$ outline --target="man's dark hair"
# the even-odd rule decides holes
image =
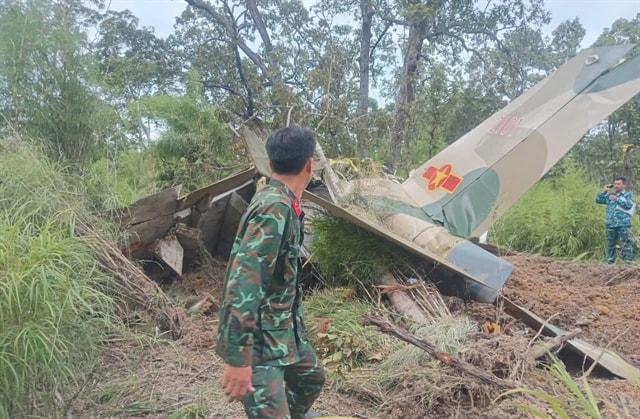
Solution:
[[[620,180],[624,184],[628,183],[627,182],[627,178],[624,176],[619,176],[615,178],[614,181]]]
[[[278,129],[269,136],[266,143],[266,150],[274,172],[280,174],[295,174],[300,173],[309,158],[313,156],[316,145],[314,134],[311,130],[294,125]]]

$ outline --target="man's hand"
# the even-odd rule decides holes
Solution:
[[[609,196],[609,200],[612,201],[617,201],[617,195],[614,194],[610,194]]]
[[[251,383],[251,379],[252,371],[251,366],[241,367],[236,367],[226,364],[224,364],[222,379],[221,384],[230,402],[236,401],[240,401],[246,393],[255,391]]]

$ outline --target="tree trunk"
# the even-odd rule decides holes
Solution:
[[[427,36],[427,22],[422,21],[417,23],[412,23],[410,27],[403,67],[394,110],[392,129],[389,144],[387,169],[392,173],[396,170],[400,162],[402,153],[402,148],[410,143],[411,130],[409,128],[409,121],[411,108],[415,100],[415,76],[421,51],[422,45]]]
[[[369,78],[370,56],[372,32],[372,26],[374,11],[370,0],[362,0],[360,4],[362,16],[362,32],[360,45],[359,68],[359,84],[358,119],[356,130],[356,145],[358,156],[362,158],[367,157],[368,119],[369,89]]]

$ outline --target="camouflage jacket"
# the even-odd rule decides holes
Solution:
[[[303,216],[298,200],[290,189],[279,181],[272,179],[266,187],[256,193],[243,216],[230,254],[220,312],[216,351],[227,364],[235,366],[259,365],[287,365],[299,361],[298,345],[304,338],[304,329],[300,307],[301,291],[298,280],[300,267],[299,249],[303,238],[302,224]]]
[[[606,191],[600,191],[596,197],[596,203],[606,205],[605,226],[611,228],[630,226],[631,224],[631,215],[628,211],[632,210],[635,204],[633,198],[633,194],[627,191],[623,191],[618,193]],[[615,194],[618,200],[612,201],[608,198],[610,194]]]

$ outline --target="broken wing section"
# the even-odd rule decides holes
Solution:
[[[334,215],[408,250],[433,262],[447,271],[464,279],[464,296],[479,301],[493,303],[513,269],[512,265],[468,241],[452,235],[444,228],[432,222],[420,211],[411,213],[410,209],[416,205],[398,184],[374,181],[366,185],[367,194],[379,195],[389,197],[397,193],[397,199],[385,200],[383,212],[389,214],[385,220],[385,226],[367,221],[348,210],[306,191],[304,197],[320,206]],[[265,147],[263,141],[247,128],[243,127],[241,132],[257,171],[268,178],[271,174]],[[373,195],[372,200],[377,200]]]
[[[637,93],[637,77],[630,61],[617,65],[634,45],[587,48],[536,85],[416,170],[402,186],[429,218],[441,224],[458,237],[475,237],[484,231],[518,199],[593,126],[614,111]],[[553,125],[555,130],[544,129]],[[639,71],[636,63],[635,72]]]
[[[465,279],[465,293],[472,299],[483,302],[493,303],[513,269],[512,265],[468,241],[454,237],[445,229],[436,225],[402,213],[392,214],[387,220],[389,228],[363,219],[352,212],[306,191],[303,196],[332,214],[397,245],[413,253],[426,258],[449,272],[458,275]]]
[[[261,175],[267,177],[271,177],[271,169],[264,142],[252,131],[244,124],[241,128],[241,134],[256,170]]]

